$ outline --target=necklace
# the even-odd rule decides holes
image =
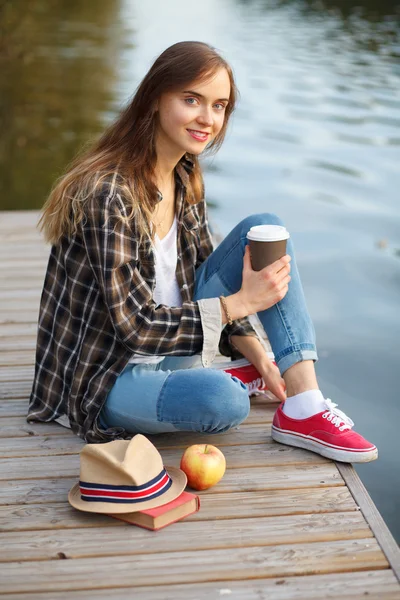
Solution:
[[[169,207],[169,205],[167,205],[166,209],[162,218],[157,220],[154,218],[152,219],[154,224],[157,226],[155,227],[160,227],[162,224],[167,214]],[[157,215],[159,207],[159,205],[157,205],[156,211],[156,215]]]
[[[161,228],[164,222],[166,217],[172,206],[175,206],[175,194],[176,190],[175,185],[175,172],[172,172],[171,176],[165,180],[161,178],[156,182],[159,200],[159,201],[153,214],[152,215],[152,221],[156,228]],[[165,203],[166,205],[164,213],[160,219],[159,214],[160,204],[164,199],[164,195],[165,197],[164,205]],[[160,183],[163,190],[164,190],[165,194],[160,191]]]
[[[175,182],[172,185],[171,195],[172,201],[165,200],[166,206],[164,213],[160,219],[158,215],[160,204],[164,199],[163,193],[158,189],[158,193],[160,198],[160,200],[152,216],[152,220],[154,224],[157,228],[161,227],[173,203],[175,207]]]

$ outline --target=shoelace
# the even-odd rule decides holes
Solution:
[[[250,394],[251,393],[252,393],[259,390],[260,387],[265,385],[263,379],[259,378],[257,378],[250,382],[245,384]]]
[[[340,431],[344,431],[346,429],[350,429],[354,426],[354,422],[342,411],[335,407],[339,406],[334,403],[329,398],[325,398],[325,404],[327,411],[321,417],[325,418],[337,427]]]

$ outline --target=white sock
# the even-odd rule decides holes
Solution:
[[[283,406],[283,412],[289,417],[295,419],[305,419],[326,409],[323,395],[319,389],[313,389],[287,398]]]

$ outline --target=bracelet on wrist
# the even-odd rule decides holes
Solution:
[[[231,325],[232,325],[233,322],[228,310],[226,301],[225,297],[221,295],[220,298],[227,320],[228,324]]]

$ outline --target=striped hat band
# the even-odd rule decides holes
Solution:
[[[81,499],[90,502],[98,502],[127,503],[131,504],[144,502],[158,497],[166,492],[172,486],[172,480],[164,468],[156,477],[143,484],[135,486],[123,485],[119,486],[115,485],[98,484],[79,481],[79,485],[81,493]]]

